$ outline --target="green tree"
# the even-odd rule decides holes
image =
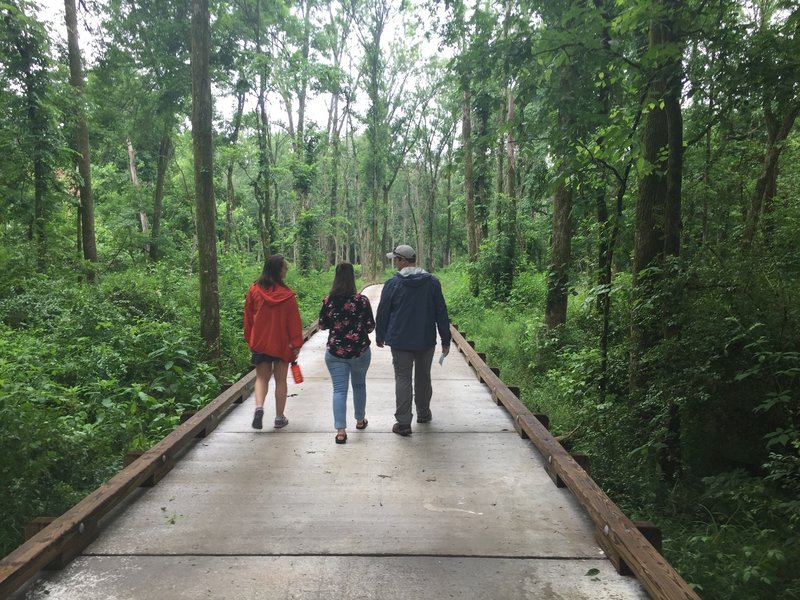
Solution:
[[[190,16],[185,3],[175,2],[113,0],[103,7],[102,26],[107,33],[103,38],[101,56],[93,73],[92,95],[99,109],[94,116],[99,143],[106,148],[129,147],[129,163],[136,205],[131,209],[139,215],[140,231],[148,238],[147,249],[150,259],[157,260],[162,242],[162,220],[167,172],[173,155],[175,130],[182,118],[188,114],[191,91],[191,73],[185,68],[190,55]],[[101,159],[120,163],[120,156],[105,156]],[[145,194],[150,194],[152,204],[146,205]]]
[[[772,211],[773,201],[776,196],[780,157],[800,111],[800,28],[800,10],[795,6],[792,12],[780,9],[780,3],[763,0],[753,3],[752,10],[756,11],[755,30],[752,35],[745,66],[748,84],[756,83],[761,92],[761,105],[766,133],[763,164],[752,194],[744,231],[744,243],[748,246],[753,242],[762,217]]]
[[[216,247],[216,209],[213,180],[214,171],[212,129],[212,101],[209,71],[210,43],[210,18],[207,0],[192,0],[192,37],[192,131],[194,162],[194,175],[197,215],[197,230],[200,272],[200,322],[201,336],[212,360],[220,360],[220,317]]]
[[[49,76],[48,39],[42,25],[30,15],[33,6],[25,0],[18,0],[2,6],[3,33],[0,42],[3,47],[2,53],[7,61],[8,80],[19,87],[22,103],[19,117],[23,118],[26,126],[18,133],[23,145],[27,150],[25,160],[21,164],[33,181],[33,208],[30,215],[30,237],[34,243],[37,267],[41,270],[45,268],[47,253],[46,225],[47,193],[51,189],[52,171],[50,166],[52,154],[51,137],[51,117],[47,102],[50,81]]]
[[[643,61],[650,75],[646,104],[640,168],[639,189],[636,207],[634,253],[633,257],[634,313],[632,317],[630,382],[634,394],[640,391],[648,377],[644,356],[664,335],[674,333],[667,330],[673,322],[670,303],[659,303],[654,310],[652,300],[656,293],[656,280],[667,276],[669,259],[678,256],[680,250],[681,208],[681,188],[683,173],[683,126],[680,102],[683,74],[681,60],[685,42],[680,29],[682,15],[676,3],[666,0],[653,3],[649,15],[649,47]]]
[[[392,12],[392,4],[384,0],[368,0],[357,10],[360,16],[357,34],[364,56],[365,85],[368,101],[368,107],[365,121],[366,127],[365,136],[368,148],[364,161],[364,185],[366,199],[367,239],[361,259],[367,279],[375,279],[380,271],[379,265],[383,262],[379,236],[379,225],[384,208],[381,204],[382,191],[387,178],[387,149],[389,145],[388,118],[388,110],[384,78],[385,60],[382,45],[382,40],[387,24]]]
[[[83,257],[90,262],[97,262],[94,217],[94,205],[91,181],[91,168],[89,136],[84,99],[84,90],[85,86],[79,42],[77,13],[75,0],[65,0],[65,15],[68,38],[70,81],[76,92],[76,120],[75,149],[80,177],[80,184],[79,188],[80,198],[79,221],[81,233],[79,237],[82,243]],[[89,272],[88,276],[90,280],[94,278],[93,272]]]

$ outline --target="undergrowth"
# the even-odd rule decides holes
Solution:
[[[37,516],[58,516],[117,472],[127,451],[147,449],[175,428],[182,413],[200,408],[218,395],[223,385],[236,380],[249,370],[250,354],[242,336],[242,312],[246,290],[259,274],[262,266],[235,256],[221,255],[218,263],[221,328],[221,360],[214,365],[206,360],[199,334],[198,277],[167,263],[146,264],[104,274],[96,284],[88,284],[60,274],[16,275],[0,289],[0,502],[4,516],[0,526],[0,555],[4,555],[22,542],[23,526]],[[315,272],[303,277],[290,268],[286,283],[296,291],[304,326],[314,321],[332,280],[332,272]]]
[[[749,413],[732,407],[746,404],[745,393],[755,395],[760,389],[756,380],[767,372],[781,383],[783,393],[768,395],[761,412],[785,407],[793,381],[788,373],[800,373],[793,354],[773,352],[762,327],[749,331],[719,317],[720,300],[690,296],[683,338],[658,347],[652,358],[660,366],[639,407],[627,395],[629,308],[630,277],[618,275],[612,290],[612,312],[605,391],[600,391],[599,319],[592,290],[578,286],[569,301],[567,325],[549,333],[543,327],[545,275],[521,268],[507,298],[496,298],[485,288],[473,297],[467,267],[457,264],[437,274],[442,281],[452,321],[494,368],[499,367],[504,382],[520,387],[522,400],[530,410],[549,415],[551,431],[576,450],[590,455],[590,474],[630,518],[654,521],[662,529],[664,556],[704,599],[790,600],[800,598],[800,580],[794,566],[800,557],[800,490],[797,461],[789,446],[796,437],[776,417],[756,427],[759,402],[750,401]],[[680,445],[682,467],[676,479],[669,480],[659,468],[663,442],[669,434],[667,406],[675,406],[684,420]],[[735,362],[720,358],[734,347],[745,349],[734,354]],[[651,415],[643,428],[641,413]],[[731,296],[742,305],[741,296]]]

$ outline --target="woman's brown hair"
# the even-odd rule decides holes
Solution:
[[[348,262],[342,262],[337,265],[334,278],[331,289],[329,293],[330,297],[338,296],[347,297],[354,296],[356,292],[355,278],[353,265]]]
[[[286,287],[282,277],[282,270],[285,261],[283,255],[273,255],[266,260],[261,274],[256,283],[265,290],[276,286]]]

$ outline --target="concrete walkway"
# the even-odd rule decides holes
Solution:
[[[265,599],[366,598],[375,599],[452,598],[604,600],[648,598],[636,580],[619,576],[594,542],[593,526],[568,491],[554,486],[533,446],[518,436],[505,410],[497,405],[455,348],[442,367],[434,362],[433,422],[414,426],[413,437],[393,435],[394,384],[390,350],[372,346],[373,358],[368,377],[367,430],[356,431],[349,402],[348,444],[335,445],[331,402],[331,384],[323,361],[327,332],[320,332],[307,343],[299,357],[306,381],[299,385],[289,384],[288,426],[280,431],[271,428],[274,403],[270,392],[263,431],[251,429],[253,399],[233,409],[213,433],[198,442],[154,488],[140,489],[114,513],[96,541],[63,571],[47,573],[18,597],[55,600]],[[381,286],[373,286],[366,291],[376,310]]]

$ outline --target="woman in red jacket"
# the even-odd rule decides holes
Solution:
[[[285,285],[284,280],[288,267],[282,255],[274,255],[267,259],[259,279],[251,285],[247,294],[244,311],[244,336],[252,353],[252,361],[256,368],[255,397],[256,405],[252,428],[262,429],[263,407],[268,391],[270,378],[275,377],[276,416],[274,422],[274,428],[282,428],[288,424],[288,420],[284,415],[287,393],[287,375],[290,362],[296,359],[304,340],[300,315],[295,293]]]

